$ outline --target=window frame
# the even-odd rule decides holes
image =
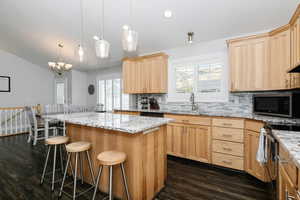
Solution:
[[[115,109],[123,109],[123,96],[124,94],[122,90],[123,85],[123,81],[121,77],[115,77],[113,78],[97,79],[97,104],[99,104],[100,98],[99,89],[100,91],[100,81],[104,81],[104,92],[105,96],[104,101],[104,110],[109,111],[113,111]],[[120,81],[120,108],[114,108],[114,91],[113,93],[114,87],[113,88],[114,83],[113,83],[115,79],[119,79]],[[112,110],[107,110],[106,107],[106,99],[107,101],[106,94],[106,81],[109,81],[107,80],[112,80]],[[128,101],[129,107],[130,105],[130,96]]]
[[[227,102],[229,94],[228,87],[229,76],[228,73],[228,60],[227,53],[219,52],[217,53],[204,55],[200,56],[175,59],[169,61],[169,70],[168,74],[169,78],[168,89],[168,95],[167,102],[188,102],[190,98],[191,93],[176,93],[176,67],[179,65],[186,65],[195,64],[200,65],[215,64],[219,63],[223,65],[221,83],[221,93],[210,93],[212,94],[205,93],[201,93],[197,92],[198,76],[198,68],[196,71],[194,68],[194,84],[193,91],[195,95],[195,102]]]

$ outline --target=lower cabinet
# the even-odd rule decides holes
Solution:
[[[207,163],[211,163],[211,143],[210,145],[211,137],[211,132],[210,127],[206,126],[193,125],[170,123],[167,127],[167,154],[185,158],[186,158],[203,162]]]
[[[295,186],[286,172],[282,164],[279,164],[279,168],[278,189],[278,194],[279,200],[298,200],[300,199],[298,195],[297,196],[297,191],[296,186]]]
[[[252,131],[245,130],[245,135],[245,171],[262,181],[268,181],[266,167],[261,166],[256,160],[256,155],[259,143],[259,133]]]

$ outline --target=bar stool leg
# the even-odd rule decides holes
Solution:
[[[89,154],[88,150],[87,152],[86,150],[86,154],[88,161],[90,172],[93,183],[95,186],[95,180],[94,171],[92,166],[91,161]]]
[[[126,178],[126,176],[124,166],[122,162],[120,165],[121,167],[122,177],[126,192],[127,198],[127,200],[130,200],[130,196],[127,183]]]
[[[42,177],[40,183],[43,184],[45,174],[48,162],[49,158],[49,155],[51,150],[51,146],[49,144],[48,149],[46,159],[44,166]]]
[[[109,166],[109,200],[113,200],[113,193],[112,195],[113,191],[113,166]]]
[[[60,161],[61,167],[60,165],[61,169],[61,170],[62,175],[64,170],[63,161],[63,156],[62,151],[62,147],[60,144],[59,148],[60,154]]]
[[[64,173],[64,174],[61,186],[59,194],[59,197],[61,197],[62,193],[65,180],[67,172],[71,157],[71,155],[69,152],[68,155],[66,166]]]
[[[53,167],[52,182],[52,186],[51,190],[54,191],[54,185],[55,179],[55,175],[56,161],[57,147],[57,145],[54,145],[54,156]]]
[[[73,200],[77,199],[76,198],[76,183],[77,175],[78,161],[78,153],[76,153],[75,156],[75,169],[74,180],[73,195]]]
[[[82,155],[80,151],[79,155],[80,169],[80,175],[81,183],[82,185],[84,181],[83,180],[83,164]]]
[[[94,200],[95,199],[98,188],[99,182],[101,177],[103,166],[100,166],[99,169],[96,181],[94,192],[92,200]]]

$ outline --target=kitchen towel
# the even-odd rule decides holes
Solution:
[[[266,164],[268,160],[267,153],[267,145],[266,132],[265,128],[261,128],[260,132],[259,141],[259,145],[257,150],[256,159],[261,165],[265,165]]]

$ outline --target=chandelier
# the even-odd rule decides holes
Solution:
[[[58,62],[48,62],[48,65],[49,67],[56,75],[61,76],[66,72],[71,70],[72,68],[72,64],[68,64],[61,61],[60,62],[61,58],[61,49],[63,48],[63,44],[58,44],[59,50]]]

